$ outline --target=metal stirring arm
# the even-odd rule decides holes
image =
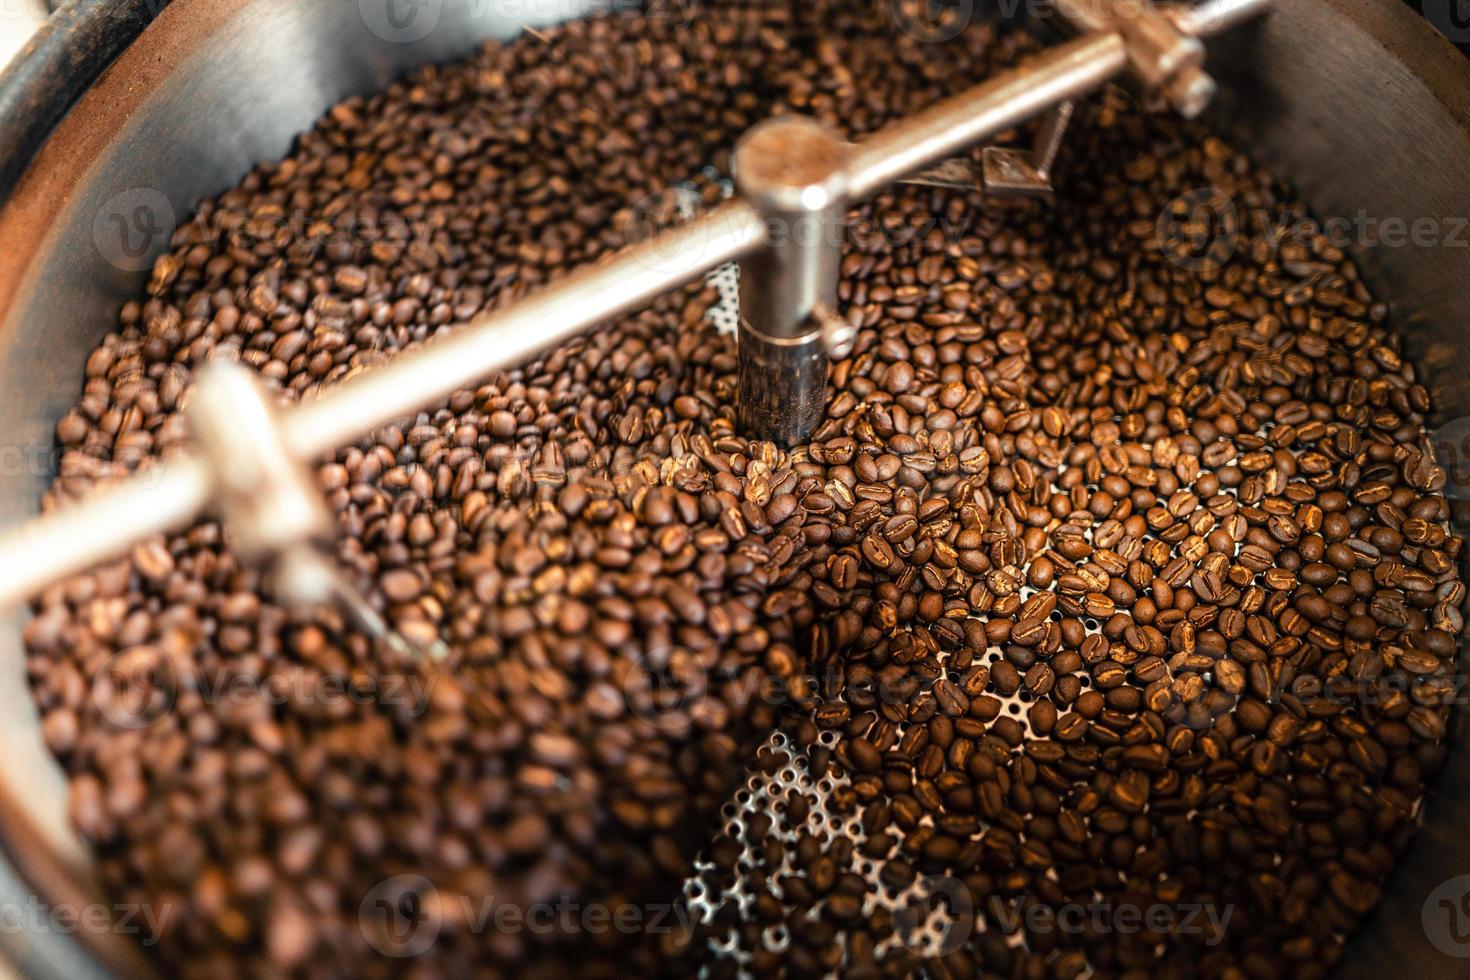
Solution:
[[[1058,12],[1073,31],[1117,31],[1124,37],[1129,55],[1128,76],[1136,93],[1157,107],[1167,103],[1189,118],[1203,110],[1215,93],[1215,83],[1204,72],[1202,38],[1213,36],[1262,12],[1268,0],[1208,0],[1199,4],[1144,8],[1141,0],[1132,3],[1091,0],[1058,0]],[[952,157],[901,181],[909,184],[981,191],[995,197],[1052,196],[1051,173],[1077,103],[1067,98],[1045,113],[1030,149],[996,146],[984,146],[979,163],[967,157]]]
[[[1166,13],[1131,0],[1058,0],[1058,10],[1082,36],[849,146],[813,122],[784,118],[763,124],[748,134],[735,155],[738,196],[696,220],[591,264],[507,308],[488,313],[294,407],[274,411],[227,372],[202,372],[194,400],[228,407],[220,414],[190,412],[198,446],[0,535],[0,607],[21,601],[50,584],[125,552],[141,539],[185,526],[207,510],[217,510],[260,563],[285,566],[287,588],[322,598],[340,589],[323,578],[306,548],[321,540],[320,514],[302,502],[301,467],[360,439],[364,433],[449,396],[731,261],[743,260],[740,340],[740,416],[752,437],[794,444],[808,438],[821,420],[828,356],[845,353],[855,334],[833,305],[845,207],[1121,76],[1147,97],[1166,99],[1188,115],[1198,111],[1214,87],[1202,70],[1199,39],[1264,10],[1270,0],[1211,0],[1200,7]],[[250,524],[263,512],[241,494],[275,491],[268,481],[280,479],[293,509],[290,533],[266,533]],[[255,423],[226,434],[215,431],[232,410],[248,405]],[[1045,176],[1055,147],[1029,163]],[[1105,4],[1128,3],[1128,15]]]
[[[1052,194],[1050,171],[1058,154],[1076,103],[1068,98],[1045,113],[1032,148],[1028,151],[1011,147],[985,146],[978,162],[967,156],[951,157],[897,182],[903,184],[962,190],[977,190],[993,196],[1011,196],[1028,195],[1048,197]],[[845,143],[844,147],[851,149],[857,144]]]
[[[334,520],[304,460],[293,456],[284,439],[279,415],[260,381],[249,370],[233,362],[221,360],[206,365],[184,410],[196,445],[215,478],[214,501],[231,533],[233,545],[243,559],[263,569],[275,594],[284,604],[302,611],[328,604],[345,612],[363,633],[405,658],[416,650],[389,626],[327,553],[334,535]],[[449,652],[440,641],[419,652],[430,659],[442,660]]]

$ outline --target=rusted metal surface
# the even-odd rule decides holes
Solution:
[[[107,67],[165,7],[170,0],[72,0],[58,9],[0,74],[0,176],[0,202],[8,198],[18,180],[59,121]]]

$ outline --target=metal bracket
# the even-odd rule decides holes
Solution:
[[[1041,196],[1050,199],[1053,194],[1051,172],[1075,109],[1075,101],[1065,100],[1057,105],[1044,116],[1030,152],[995,146],[986,147],[982,152],[983,190],[993,196]]]
[[[1214,80],[1202,69],[1205,53],[1201,39],[1265,11],[1270,0],[1207,0],[1203,3],[1162,8],[1137,0],[1055,0],[1056,9],[1065,23],[1078,33],[1115,32],[1123,39],[1128,58],[1127,80],[1147,106],[1155,110],[1169,104],[1185,118],[1197,117],[1212,100],[1217,90]]]
[[[1029,150],[997,146],[984,146],[979,162],[969,157],[951,157],[910,177],[901,179],[896,183],[967,191],[978,190],[995,197],[1035,196],[1048,198],[1052,197],[1051,169],[1057,157],[1075,108],[1074,100],[1063,100],[1044,115],[1032,146]]]
[[[299,609],[328,604],[336,606],[369,636],[405,657],[418,653],[438,660],[447,656],[447,647],[439,640],[419,652],[385,622],[324,550],[333,538],[334,522],[307,467],[289,452],[276,412],[265,390],[250,370],[229,361],[212,361],[202,371],[185,409],[193,438],[213,478],[216,502],[240,557],[266,571],[273,591],[286,605]]]

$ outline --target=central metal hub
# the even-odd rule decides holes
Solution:
[[[836,292],[848,201],[849,147],[817,121],[789,115],[756,126],[737,144],[733,162],[735,183],[741,195],[757,210],[763,220],[766,247],[747,257],[741,265],[740,304],[740,422],[748,434],[788,446],[808,439],[822,419],[830,343],[841,331],[834,331]]]
[[[753,127],[737,144],[734,157],[735,178],[739,187],[758,208],[800,213],[823,209],[846,193],[849,146],[816,121],[804,116],[783,116]]]

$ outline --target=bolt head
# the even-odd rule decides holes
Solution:
[[[1192,119],[1200,115],[1213,99],[1217,91],[1217,85],[1210,76],[1198,68],[1194,67],[1182,70],[1168,83],[1166,90],[1166,98],[1183,117]]]
[[[853,350],[857,334],[857,328],[853,326],[842,316],[824,306],[819,306],[813,312],[813,317],[819,326],[822,339],[830,357],[839,358],[847,357]]]
[[[849,152],[848,146],[826,127],[809,117],[791,115],[774,118],[760,123],[745,134],[736,146],[732,162],[735,182],[739,192],[760,210],[800,214],[821,212],[842,205],[846,195]]]

